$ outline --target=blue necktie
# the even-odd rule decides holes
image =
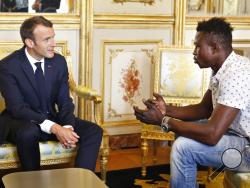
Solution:
[[[43,71],[41,67],[41,62],[39,62],[35,63],[35,64],[37,68],[35,71],[35,77],[37,85],[37,86],[39,93],[40,106],[40,110],[44,113],[47,113],[47,108],[46,97],[45,80],[43,73]]]

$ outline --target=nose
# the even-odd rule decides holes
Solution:
[[[56,43],[54,38],[51,38],[50,43],[51,46],[54,47],[56,46]]]
[[[54,48],[56,45],[56,43],[54,39],[53,38],[52,45]]]
[[[193,55],[196,56],[197,55],[196,48],[196,46],[193,51]]]

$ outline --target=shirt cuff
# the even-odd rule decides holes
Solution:
[[[46,120],[43,121],[40,125],[42,131],[47,133],[50,134],[51,134],[51,130],[50,132],[52,125],[57,124],[55,122],[51,121],[46,119]]]
[[[50,134],[51,134],[51,130],[50,132],[52,126],[55,124],[56,124],[56,123],[50,120],[47,120],[47,119],[43,121],[40,125],[42,131],[47,133]],[[72,128],[73,130],[73,126],[69,125],[65,125],[62,127],[68,128]]]
[[[65,125],[62,127],[67,128],[72,128],[73,130],[73,126],[69,125]]]

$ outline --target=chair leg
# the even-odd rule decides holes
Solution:
[[[146,176],[146,166],[148,151],[148,140],[146,139],[144,139],[143,138],[141,147],[142,151],[142,167],[141,174],[142,176]]]
[[[101,153],[100,160],[100,164],[101,178],[105,183],[106,181],[107,167],[109,152],[109,139],[108,135],[106,135],[104,134],[101,146],[100,153]]]

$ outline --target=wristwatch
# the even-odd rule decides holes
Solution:
[[[164,116],[161,123],[161,128],[163,132],[169,132],[169,127],[168,122],[171,117],[167,116]]]

